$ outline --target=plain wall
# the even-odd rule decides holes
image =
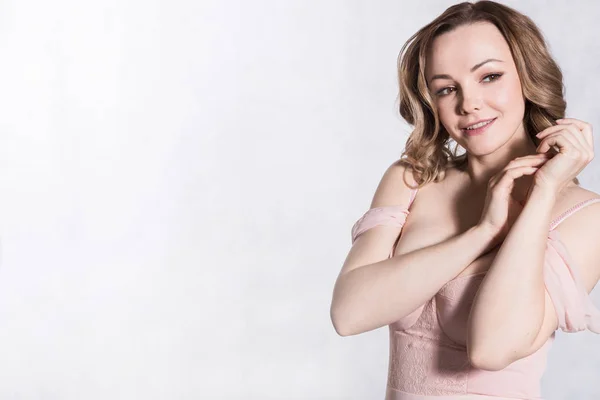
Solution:
[[[350,227],[367,210],[382,173],[400,155],[411,128],[398,116],[396,62],[401,45],[417,30],[456,2],[448,1],[158,1],[9,1],[0,2],[0,191],[0,399],[384,399],[388,363],[388,329],[383,328],[352,337],[338,337],[330,321],[329,309],[334,282],[350,247]],[[504,2],[532,17],[546,35],[552,51],[564,73],[568,104],[567,115],[600,126],[598,101],[600,50],[597,33],[600,5],[591,1]],[[558,332],[542,387],[547,400],[600,398],[600,337],[589,332],[566,335]],[[599,156],[579,175],[584,188],[600,192]],[[591,297],[600,306],[598,290]]]

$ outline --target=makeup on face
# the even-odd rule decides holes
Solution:
[[[492,125],[495,121],[497,117],[496,118],[485,120],[482,122],[475,124],[476,128],[472,129],[470,129],[462,128],[461,130],[465,135],[470,136],[476,136],[482,134],[488,130]]]

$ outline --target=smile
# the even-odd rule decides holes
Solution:
[[[475,136],[483,133],[495,122],[496,118],[484,123],[477,124],[478,127],[473,129],[468,129],[464,128],[460,130],[468,136]]]

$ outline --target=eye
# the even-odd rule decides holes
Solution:
[[[502,76],[502,74],[492,73],[494,74],[490,74],[484,77],[484,80],[490,77],[497,77],[495,78],[490,81],[494,81],[498,79]]]
[[[489,78],[492,80],[486,81],[489,83],[497,80],[504,74],[500,73],[494,73],[492,74],[486,75],[483,79],[484,81]],[[437,91],[436,94],[438,96],[444,96],[449,93],[443,93],[447,90],[456,89],[453,87],[446,87]]]
[[[443,88],[436,92],[436,95],[439,96],[443,96],[447,94],[448,93],[442,93],[446,90],[455,89],[452,87],[445,87],[447,88]]]

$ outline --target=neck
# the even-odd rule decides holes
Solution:
[[[488,180],[505,168],[510,161],[518,157],[536,154],[536,146],[525,131],[521,124],[518,129],[510,140],[501,147],[489,154],[483,155],[478,155],[468,154],[465,172],[474,187],[484,187],[488,184]],[[529,175],[524,175],[523,179],[530,182],[533,177]]]

